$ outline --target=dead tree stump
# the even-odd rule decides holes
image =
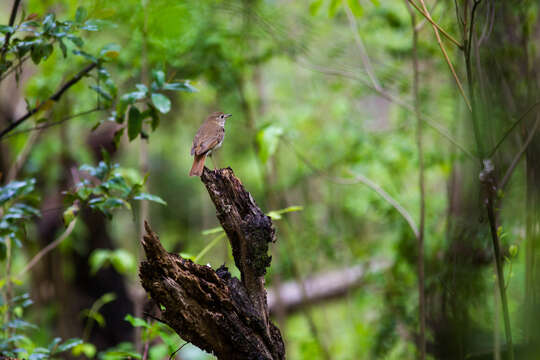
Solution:
[[[218,218],[230,241],[235,262],[241,273],[241,281],[232,277],[224,265],[215,272],[211,267],[196,264],[175,254],[169,253],[163,248],[157,236],[145,222],[146,234],[142,241],[148,259],[140,264],[140,275],[142,285],[156,303],[164,307],[160,320],[170,326],[185,340],[222,359],[276,360],[285,358],[284,344],[279,330],[269,319],[264,277],[271,260],[267,253],[269,243],[275,241],[275,232],[270,218],[261,211],[230,168],[210,171],[206,167],[201,177],[216,208]]]

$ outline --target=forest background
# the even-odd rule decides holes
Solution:
[[[277,227],[277,241],[271,248],[272,264],[266,277],[272,315],[283,336],[289,359],[406,359],[411,358],[478,359],[535,358],[538,353],[540,217],[540,102],[538,1],[436,0],[195,1],[133,0],[114,2],[102,0],[4,0],[0,6],[0,217],[0,355],[36,359],[60,357],[114,359],[123,358],[166,359],[185,342],[168,327],[143,316],[147,297],[138,280],[138,263],[143,257],[140,241],[143,220],[149,220],[167,250],[215,268],[225,263],[237,277],[229,248],[215,215],[215,211],[199,179],[189,177],[191,141],[199,125],[213,110],[230,113],[224,144],[213,159],[219,167],[230,166]],[[208,359],[212,356],[188,344],[174,355],[179,359]],[[287,297],[292,285],[300,294],[296,301]]]

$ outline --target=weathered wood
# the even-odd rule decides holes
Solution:
[[[264,283],[264,275],[271,259],[267,254],[269,242],[275,241],[275,233],[270,219],[258,208],[250,195],[235,176],[230,168],[211,171],[205,168],[201,179],[205,185],[216,208],[218,217],[230,240],[236,265],[240,269],[242,281],[232,277],[224,266],[215,271],[207,266],[196,264],[175,254],[169,253],[163,248],[156,234],[145,223],[146,233],[142,241],[148,259],[141,263],[140,274],[142,285],[156,303],[163,305],[165,309],[161,313],[161,320],[175,330],[181,337],[208,352],[213,353],[220,359],[267,359],[276,360],[285,358],[284,344],[279,331],[269,320]]]

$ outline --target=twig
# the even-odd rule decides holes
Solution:
[[[377,184],[363,175],[355,173],[350,170],[347,171],[355,178],[349,179],[331,176],[316,167],[293,146],[286,138],[282,138],[283,141],[291,147],[299,159],[314,172],[337,184],[344,185],[353,185],[358,183],[362,183],[370,188],[378,194],[400,213],[407,222],[408,223],[416,238],[418,238],[418,229],[411,215],[395,200]]]
[[[420,196],[420,217],[417,241],[418,245],[418,261],[417,265],[418,279],[419,309],[419,332],[418,336],[419,348],[419,359],[424,360],[426,355],[425,329],[426,325],[425,312],[425,280],[424,247],[425,211],[425,196],[424,173],[423,145],[422,132],[422,122],[420,114],[419,89],[419,70],[417,49],[418,45],[418,33],[415,14],[407,1],[406,3],[410,16],[413,35],[412,54],[413,76],[413,91],[414,107],[417,120],[416,134],[419,168],[419,173],[418,177]]]
[[[364,45],[359,33],[357,23],[355,17],[350,8],[347,1],[343,0],[343,5],[345,9],[354,38],[359,50],[360,55],[362,62],[367,74],[371,81],[374,88],[378,91],[382,91],[382,88],[374,73],[370,60],[368,56]]]
[[[499,291],[501,299],[505,329],[506,340],[508,349],[509,360],[514,360],[514,355],[510,322],[507,297],[505,289],[504,276],[502,265],[500,246],[500,241],[497,232],[496,216],[495,215],[494,203],[495,193],[494,195],[495,183],[491,173],[487,175],[488,177],[485,186],[487,193],[486,206],[494,250],[494,253]]]
[[[32,127],[25,129],[14,131],[3,137],[5,139],[21,134],[33,131],[40,130],[58,125],[77,117],[86,115],[98,111],[102,111],[106,109],[95,108],[88,110],[84,111],[66,117],[60,120],[53,122],[43,124]]]
[[[437,27],[431,19],[431,16],[425,4],[424,0],[420,0],[425,12],[425,14],[432,23],[432,26],[437,39],[438,44],[449,67],[460,92],[469,110],[472,111],[471,105],[465,94],[463,87],[460,81],[450,60],[445,48],[443,44]],[[408,1],[414,4],[411,0]]]
[[[420,237],[418,228],[409,212],[404,208],[393,198],[383,189],[377,184],[368,178],[363,175],[355,173],[349,170],[348,172],[353,176],[356,183],[361,183],[369,187],[379,195],[391,205],[394,209],[398,211],[407,222],[408,223],[416,238]],[[342,179],[342,184],[355,184],[348,179]]]
[[[379,94],[383,98],[402,107],[410,112],[414,113],[414,107],[397,96],[390,93],[384,89],[380,90],[375,89],[371,84],[364,79],[353,73],[345,71],[332,69],[328,69],[302,61],[301,63],[312,69],[328,75],[348,77],[349,78],[361,81],[364,85]],[[479,158],[473,154],[453,138],[443,126],[427,115],[421,114],[422,121],[424,121],[427,125],[449,141],[471,159],[475,160]]]
[[[27,140],[23,148],[17,157],[15,161],[9,169],[6,178],[6,184],[14,180],[21,169],[25,163],[30,153],[40,134],[40,132],[32,134]]]
[[[13,122],[0,132],[0,141],[8,133],[20,125],[29,118],[40,110],[46,104],[52,101],[58,101],[66,91],[83,78],[87,74],[97,66],[97,63],[92,63],[88,65],[62,86],[59,90],[46,100],[27,112],[27,113],[17,120]]]
[[[5,79],[13,72],[20,68],[24,62],[30,58],[30,55],[27,55],[22,58],[21,58],[17,64],[10,67],[5,73],[0,76],[0,82],[1,82]]]
[[[429,13],[426,9],[425,13],[422,9],[419,8],[417,4],[415,4],[413,0],[407,0],[410,4],[416,8],[425,18],[426,19],[431,23],[433,27],[440,31],[444,36],[458,47],[458,48],[463,49],[463,46],[454,38],[435,22],[434,22]],[[419,0],[422,2],[423,4],[423,0]]]
[[[180,351],[183,347],[187,345],[190,342],[186,342],[183,344],[176,350],[172,353],[170,355],[169,360],[172,360],[175,356],[176,353]]]
[[[76,217],[68,226],[60,236],[54,241],[49,244],[35,255],[25,267],[18,275],[18,277],[21,277],[40,261],[42,257],[43,257],[51,251],[55,249],[59,244],[69,236],[70,236],[74,229],[77,221]]]
[[[225,232],[222,232],[221,234],[217,236],[204,248],[199,253],[193,260],[196,263],[210,250],[216,245],[219,241],[220,240],[226,236]]]
[[[509,128],[498,142],[491,152],[486,157],[491,158],[506,139],[511,132],[516,128],[516,126],[520,124],[522,120],[526,118],[526,117],[530,112],[530,111],[538,105],[540,105],[540,100],[532,105],[527,109],[523,115],[521,115],[519,119],[514,122],[510,128]]]
[[[0,63],[3,63],[5,59],[5,56],[7,52],[10,39],[12,35],[12,32],[9,32],[5,37],[3,46],[1,51],[0,58]],[[21,0],[14,0],[13,6],[11,12],[9,22],[9,24],[10,28],[14,24],[19,5]]]
[[[143,356],[142,355],[142,360],[147,360],[148,358],[149,345],[149,341],[147,340],[144,345]]]
[[[527,148],[529,146],[533,139],[539,124],[540,124],[540,112],[537,116],[536,121],[525,142],[521,148],[519,152],[515,157],[510,165],[498,187],[500,190],[504,189],[507,184],[517,165],[521,159]]]

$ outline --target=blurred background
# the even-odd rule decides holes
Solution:
[[[56,357],[115,359],[128,358],[167,359],[184,341],[164,325],[142,319],[148,299],[138,280],[138,264],[143,255],[140,243],[142,221],[147,219],[167,250],[215,268],[225,263],[238,277],[227,241],[219,227],[214,208],[199,178],[189,176],[191,139],[208,114],[216,110],[234,114],[227,122],[225,142],[214,158],[217,167],[231,167],[264,212],[273,217],[278,240],[271,248],[272,264],[266,277],[271,313],[284,338],[288,359],[479,359],[536,358],[539,291],[537,258],[540,250],[540,137],[536,132],[539,119],[539,5],[537,1],[397,0],[256,0],[206,1],[124,0],[22,0],[13,23],[9,22],[15,0],[0,3],[0,31],[3,36],[0,63],[0,128],[16,127],[0,137],[1,204],[0,279],[2,327],[0,354],[33,359]],[[189,343],[174,355],[178,359],[213,359]],[[88,64],[98,64],[57,99],[49,98]],[[34,107],[40,111],[19,123],[15,123]]]

